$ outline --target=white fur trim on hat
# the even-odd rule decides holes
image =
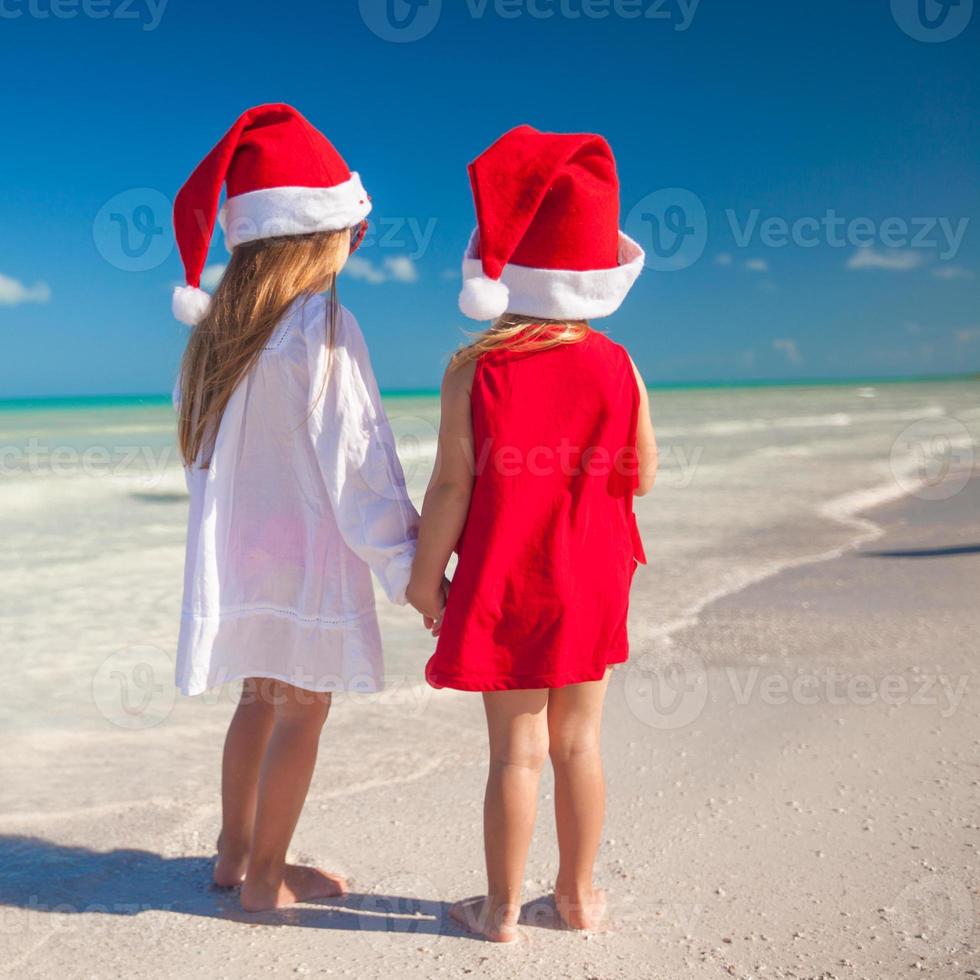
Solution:
[[[486,296],[486,288],[476,283],[485,278],[481,260],[475,255],[478,232],[473,232],[463,263],[464,286],[460,296],[460,307],[466,315],[474,319],[491,319],[505,312],[552,319],[594,319],[610,315],[617,310],[642,270],[645,257],[643,249],[623,232],[619,233],[619,266],[610,269],[581,271],[542,269],[512,264],[504,266],[498,285],[508,292],[505,309],[488,316],[476,315],[498,307],[501,294],[497,289],[493,291],[494,302],[484,304],[477,299]]]
[[[241,244],[262,239],[344,229],[356,225],[370,214],[371,203],[357,173],[353,173],[347,182],[328,188],[286,186],[248,192],[228,199],[219,212],[218,221],[225,234],[226,245],[229,251]]]
[[[189,286],[180,286],[175,288],[172,299],[172,312],[176,319],[187,325],[194,326],[202,320],[208,310],[211,298],[208,293],[198,288]]]

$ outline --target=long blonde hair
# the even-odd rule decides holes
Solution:
[[[186,466],[210,454],[222,415],[234,390],[255,363],[291,303],[299,296],[330,290],[326,325],[328,348],[333,346],[339,306],[335,279],[348,254],[344,246],[350,239],[349,229],[267,239],[236,246],[203,320],[192,331],[183,358],[181,370],[178,434],[179,451]]]
[[[451,360],[451,366],[455,368],[476,360],[484,354],[501,349],[529,352],[544,350],[563,345],[577,343],[585,339],[591,328],[586,320],[553,320],[508,313],[500,317],[485,331],[474,336],[470,343],[457,350]]]

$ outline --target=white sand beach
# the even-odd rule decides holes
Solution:
[[[943,980],[980,975],[980,729],[977,724],[980,617],[980,478],[973,469],[980,428],[980,393],[975,382],[926,384],[653,392],[652,401],[665,461],[658,488],[637,506],[651,564],[638,573],[633,592],[631,662],[613,673],[604,732],[610,799],[598,879],[610,894],[610,923],[602,933],[575,934],[554,929],[546,900],[555,866],[547,775],[528,869],[526,922],[513,949],[488,944],[460,932],[447,917],[448,902],[483,888],[481,818],[486,742],[479,697],[426,689],[420,675],[432,643],[407,610],[382,606],[389,689],[378,697],[338,697],[323,736],[320,764],[295,840],[295,856],[348,874],[354,891],[346,900],[251,917],[239,911],[234,895],[208,888],[219,815],[218,764],[234,691],[181,700],[172,687],[185,503],[165,405],[45,409],[0,414],[7,463],[0,486],[2,646],[9,691],[0,712],[0,969],[21,979],[61,976],[151,978],[283,976],[561,978],[880,980],[923,975]],[[427,478],[437,408],[428,400],[389,401],[414,496]],[[84,458],[93,448],[105,450],[109,461]]]

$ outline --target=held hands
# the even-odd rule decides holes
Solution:
[[[413,580],[409,584],[405,594],[408,601],[423,617],[423,624],[426,629],[431,631],[433,636],[438,636],[441,629],[451,581],[444,577],[436,589],[421,586]]]

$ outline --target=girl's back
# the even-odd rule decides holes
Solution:
[[[236,388],[223,413],[208,465],[187,468],[191,501],[177,683],[188,694],[243,676],[272,676],[312,690],[375,690],[381,685],[382,665],[370,564],[394,599],[400,596],[410,568],[415,515],[407,496],[360,328],[350,311],[340,308],[332,347],[327,347],[327,303],[322,296],[299,298],[280,322],[249,373]]]
[[[475,365],[471,395],[476,474],[468,518],[459,545],[459,561],[437,650],[428,667],[428,678],[434,685],[479,690],[554,687],[601,678],[609,664],[627,659],[626,618],[629,586],[637,560],[644,560],[631,509],[637,475],[635,450],[639,392],[627,351],[591,329],[583,340],[529,352],[505,348],[484,353]]]

